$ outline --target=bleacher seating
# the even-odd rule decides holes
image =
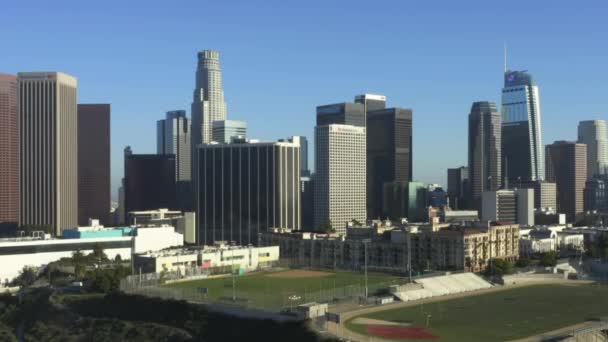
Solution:
[[[480,277],[472,273],[461,273],[434,277],[418,279],[416,282],[419,286],[411,286],[414,284],[394,288],[392,292],[394,296],[403,301],[409,301],[452,294],[479,290],[492,287],[491,284]]]

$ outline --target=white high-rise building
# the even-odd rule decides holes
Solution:
[[[608,174],[608,133],[607,122],[604,120],[590,120],[579,122],[578,129],[578,142],[583,143],[587,145],[587,177],[591,178],[596,175]]]
[[[346,223],[352,220],[357,220],[364,223],[366,219],[366,133],[365,127],[337,124],[315,126],[315,159],[314,212],[314,228],[323,228],[330,224],[338,233],[344,233],[346,229]]]
[[[76,226],[78,222],[78,196],[77,111],[77,78],[60,72],[24,72],[18,74],[20,107],[19,121],[20,125],[20,225],[48,225],[53,227],[55,233],[59,235],[63,229]]]
[[[186,116],[185,110],[167,111],[165,119],[157,121],[157,154],[174,154],[176,162],[176,181],[189,181],[191,178],[191,122]]]
[[[224,96],[220,63],[220,56],[219,52],[210,50],[205,50],[198,53],[198,64],[196,74],[195,87],[192,106],[192,150],[195,150],[197,145],[204,143],[210,143],[212,140],[212,124],[214,121],[225,120],[227,116],[226,104],[224,100]]]
[[[502,175],[512,184],[518,181],[541,180],[545,178],[545,169],[544,148],[542,144],[541,115],[539,92],[538,86],[534,83],[531,75],[525,71],[506,71],[502,96],[502,164],[503,170]]]

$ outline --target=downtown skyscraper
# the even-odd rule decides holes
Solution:
[[[607,122],[604,120],[588,120],[579,122],[578,129],[578,142],[587,145],[587,178],[589,179],[595,176],[608,174],[608,133]]]
[[[300,149],[298,142],[250,142],[239,141],[229,144],[205,144],[197,148],[199,164],[195,178],[199,179],[195,193],[197,198],[197,244],[212,245],[217,242],[235,242],[241,245],[258,244],[259,234],[277,227],[299,230],[301,226],[300,217],[300,171],[299,167]]]
[[[157,154],[171,154],[175,155],[176,163],[175,168],[176,173],[175,178],[177,182],[191,180],[191,121],[187,118],[185,110],[176,110],[172,111],[167,111],[165,119],[157,120]]]
[[[87,225],[89,219],[100,219],[102,224],[109,225],[110,203],[110,172],[111,168],[110,155],[110,116],[111,108],[110,104],[78,104],[78,219],[79,225]]]
[[[569,222],[574,222],[579,214],[583,213],[584,209],[584,192],[587,176],[587,146],[581,143],[566,141],[556,141],[552,144],[546,145],[546,158],[547,168],[546,177],[548,181],[556,183],[557,193],[557,206],[560,213],[565,213]]]
[[[500,114],[497,110],[494,102],[474,102],[469,116],[468,147],[469,193],[469,205],[476,210],[481,210],[481,196],[484,191],[494,191],[500,188],[501,182],[501,119]]]
[[[16,76],[5,74],[0,74],[0,223],[16,224],[19,219],[19,126],[18,122],[19,112],[19,107],[18,98],[19,88]]]
[[[76,226],[78,219],[78,206],[77,99],[77,78],[60,72],[27,72],[18,74],[20,95],[20,225],[50,225],[58,236],[63,229]]]
[[[399,215],[391,207],[388,202],[393,202],[387,199],[400,188],[412,181],[413,171],[412,134],[413,126],[413,114],[411,109],[397,108],[384,108],[367,111],[367,125],[366,129],[367,139],[366,147],[367,153],[367,211],[368,217],[374,219],[381,218],[400,219]]]
[[[531,181],[544,179],[545,173],[545,163],[541,127],[541,112],[538,86],[534,82],[532,76],[525,71],[506,71],[504,77],[504,87],[502,91],[502,166],[503,177],[511,184],[518,181]]]
[[[219,52],[210,50],[205,50],[198,53],[198,63],[196,72],[195,85],[192,107],[192,144],[193,156],[197,145],[204,143],[210,143],[212,140],[212,129],[214,121],[222,120],[226,120],[227,116],[227,111],[224,96],[220,63],[220,56]]]

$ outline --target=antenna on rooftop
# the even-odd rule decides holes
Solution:
[[[507,70],[507,45],[505,41],[504,43],[504,71],[506,74]]]

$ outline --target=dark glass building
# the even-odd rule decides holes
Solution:
[[[545,161],[543,157],[540,103],[538,86],[534,82],[531,74],[525,71],[506,71],[504,75],[504,87],[502,91],[502,141],[501,145],[502,153],[502,174],[510,184],[520,179],[524,181],[535,180],[542,180],[545,173],[544,169]]]
[[[399,108],[389,108],[368,111],[367,121],[367,211],[370,218],[383,218],[400,219],[382,209],[392,207],[383,203],[384,199],[393,197],[382,192],[389,191],[394,194],[396,190],[384,184],[398,182],[412,182],[412,160],[413,156],[412,149],[412,110]]]
[[[604,175],[598,175],[586,181],[584,193],[584,207],[585,211],[596,211],[605,213],[608,212],[608,176]]]
[[[481,196],[484,191],[493,191],[499,189],[501,185],[501,117],[494,102],[474,102],[469,117],[468,155],[469,163],[468,167],[469,171],[470,189],[469,193],[470,197],[469,205],[474,209],[481,211]]]
[[[316,110],[317,117],[316,126],[321,126],[333,124],[340,124],[357,126],[361,127],[365,127],[366,123],[366,118],[365,105],[358,103],[340,103],[336,104],[318,106]]]
[[[199,181],[196,189],[198,226],[197,243],[207,245],[220,241],[233,242],[243,245],[258,244],[258,233],[274,227],[300,230],[300,189],[299,144],[286,142],[268,143],[244,143],[200,145],[197,150],[199,163],[197,174]]]
[[[99,219],[102,224],[109,225],[110,205],[110,104],[78,104],[78,219],[78,223],[83,226],[88,225],[88,218]]]
[[[460,210],[469,208],[466,201],[468,191],[469,181],[469,172],[468,167],[464,166],[460,166],[462,167],[448,169],[448,193],[449,204],[453,209]]]
[[[171,154],[135,154],[125,153],[125,167],[124,190],[125,214],[134,211],[154,210],[161,208],[176,209],[175,155]]]

